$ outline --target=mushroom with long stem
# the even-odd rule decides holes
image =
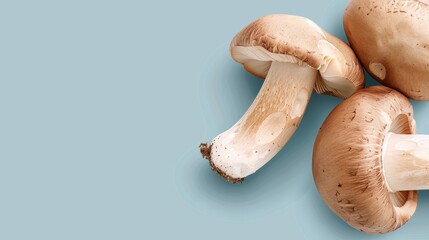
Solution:
[[[303,17],[287,15],[269,15],[256,20],[239,32],[231,42],[230,51],[234,60],[244,65],[244,68],[255,75],[265,79],[264,83],[253,103],[241,119],[232,127],[215,138],[209,143],[200,144],[200,150],[203,156],[208,159],[213,169],[228,181],[239,182],[245,177],[253,173],[264,165],[279,152],[296,130],[302,118],[313,89],[317,92],[346,98],[365,85],[363,71],[356,57],[348,45],[323,30],[310,20]]]
[[[415,124],[412,106],[406,97],[395,90],[382,86],[376,86],[360,90],[351,97],[340,104],[331,112],[322,125],[316,138],[313,153],[313,175],[316,186],[322,197],[331,210],[354,228],[369,233],[384,233],[392,231],[400,227],[408,221],[415,212],[417,205],[417,190],[429,189],[429,135],[415,135]]]

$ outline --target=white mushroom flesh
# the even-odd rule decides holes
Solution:
[[[265,69],[268,64],[269,69],[263,85],[253,103],[241,119],[230,129],[216,137],[211,143],[210,161],[216,166],[217,170],[232,178],[236,179],[243,178],[253,173],[275,156],[291,137],[297,128],[301,120],[310,97],[317,77],[317,70],[309,67],[305,64],[296,61],[292,58],[277,56],[272,57],[261,51],[251,51],[255,58],[261,60],[261,69]],[[249,59],[250,62],[255,66],[256,62]],[[245,52],[249,49],[242,48]]]
[[[356,89],[353,83],[349,80],[344,77],[343,67],[345,64],[343,55],[334,45],[329,42],[325,40],[320,40],[318,43],[318,48],[324,54],[323,61],[318,70],[319,70],[323,83],[325,87],[325,91],[335,92],[339,95],[345,97],[349,97],[354,93]]]
[[[390,133],[386,139],[383,148],[383,168],[385,177],[389,191],[392,192],[429,189],[429,135],[405,134],[398,134]]]

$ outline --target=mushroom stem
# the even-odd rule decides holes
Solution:
[[[429,135],[405,134],[396,134],[390,133],[385,140],[383,151],[383,168],[389,191],[393,192],[400,191],[429,189]]]
[[[250,107],[240,120],[231,128],[218,136],[208,145],[200,145],[205,148],[200,151],[204,152],[203,156],[208,159],[212,168],[228,181],[239,182],[245,177],[253,173],[265,164],[279,152],[296,130],[301,120],[310,97],[317,78],[317,70],[310,67],[305,64],[299,64],[273,61],[271,65],[263,85],[254,101]]]

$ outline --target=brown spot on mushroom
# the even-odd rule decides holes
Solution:
[[[358,171],[356,170],[350,170],[349,173],[350,176],[356,176]]]
[[[353,112],[353,115],[351,119],[353,121],[355,119],[356,115],[356,108]]]
[[[369,184],[368,182],[362,191],[363,194],[369,187]]]

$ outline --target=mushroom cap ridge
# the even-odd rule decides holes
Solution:
[[[415,134],[415,122],[413,118],[413,109],[407,98],[395,90],[382,86],[375,86],[360,90],[337,106],[330,114],[322,125],[316,138],[313,153],[313,176],[317,189],[330,209],[351,226],[361,231],[372,233],[384,233],[392,231],[398,228],[408,221],[415,211],[417,204],[417,191],[409,191],[389,193],[384,178],[381,159],[382,155],[382,147],[385,136],[390,133]]]
[[[333,58],[336,58],[341,64],[338,74],[341,78],[348,80],[354,86],[356,90],[364,87],[364,75],[363,70],[357,58],[351,48],[341,40],[334,36],[326,32],[310,20],[304,17],[284,14],[274,14],[262,17],[256,20],[244,28],[235,36],[230,45],[230,49],[236,46],[250,47],[259,46],[274,54],[287,55],[295,58],[302,63],[306,64],[315,69],[319,70]],[[334,91],[329,91],[324,85],[323,80],[323,76],[319,75],[315,88],[316,92],[325,94],[345,98],[344,94]],[[245,68],[250,72],[264,79],[267,72],[261,72],[255,69],[249,68]],[[231,56],[238,62],[243,63],[234,54],[231,49]]]

